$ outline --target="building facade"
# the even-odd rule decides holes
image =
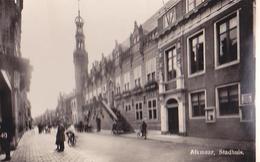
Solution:
[[[0,106],[1,112],[0,117],[0,121],[2,124],[2,128],[8,132],[12,138],[12,146],[16,146],[19,139],[26,129],[31,126],[32,119],[31,116],[31,108],[30,103],[27,97],[27,92],[29,91],[31,74],[32,68],[27,59],[22,58],[20,49],[21,35],[21,21],[22,17],[21,15],[23,7],[23,0],[12,0],[8,1],[2,0],[0,2],[0,67],[1,71],[0,76]]]
[[[149,130],[158,130],[165,134],[169,133],[175,134],[211,138],[217,138],[241,140],[255,140],[255,66],[253,12],[254,0],[238,0],[234,1],[226,0],[170,0],[165,5],[143,24],[139,25],[135,21],[133,30],[128,39],[121,43],[116,42],[112,53],[93,64],[85,86],[84,102],[87,116],[91,113],[90,108],[99,111],[91,111],[97,116],[109,112],[109,108],[103,109],[93,102],[101,98],[115,111],[119,112],[131,125],[134,129],[138,129],[142,120],[146,120]],[[106,118],[104,114],[101,119]]]
[[[158,43],[158,47],[163,65],[162,74],[162,90],[161,97],[164,102],[161,104],[162,115],[165,119],[162,123],[162,132],[175,132],[182,133],[193,136],[206,137],[250,140],[254,139],[255,129],[254,115],[255,77],[255,59],[253,45],[253,5],[252,1],[231,1],[227,0],[215,1],[208,1],[175,1],[158,20],[159,33]],[[171,122],[171,116],[176,116],[179,120]]]

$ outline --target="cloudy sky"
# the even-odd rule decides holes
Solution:
[[[55,109],[57,104],[57,98],[60,92],[70,93],[75,86],[73,58],[73,53],[75,46],[75,25],[74,20],[77,15],[78,5],[77,0],[25,0],[22,18],[22,51],[23,57],[29,58],[33,68],[29,98],[32,105],[32,115],[34,117],[42,113],[47,109]],[[142,23],[156,12],[163,4],[163,0],[81,0],[80,5],[81,15],[85,21],[84,30],[86,38],[86,46],[89,56],[89,68],[93,61],[101,59],[101,53],[108,54],[111,52],[115,44],[115,40],[121,42],[127,38],[133,30],[135,19],[138,24]]]

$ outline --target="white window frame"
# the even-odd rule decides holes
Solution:
[[[240,21],[239,16],[240,18],[239,10],[232,12],[229,14],[216,21],[214,24],[214,52],[215,66],[215,70],[216,70],[232,66],[233,65],[239,64],[240,62]],[[235,14],[236,12],[237,24],[237,60],[220,65],[218,65],[218,45],[219,47],[217,38],[218,37],[217,26],[218,23],[223,20],[226,19],[232,15]]]
[[[206,48],[205,33],[205,28],[202,29],[194,33],[187,38],[187,57],[188,61],[187,59],[188,63],[188,78],[190,78],[198,76],[205,74],[206,70]],[[201,32],[202,32],[204,44],[203,51],[203,71],[198,72],[191,74],[191,70],[190,55],[190,39]]]
[[[240,84],[239,82],[235,82],[235,83],[226,84],[218,86],[215,89],[215,94],[216,108],[216,112],[217,118],[240,118],[241,114],[240,106],[241,106],[240,104],[241,100],[240,102],[241,98],[240,100],[241,97]],[[235,115],[220,115],[219,105],[218,90],[220,88],[229,87],[227,86],[232,86],[234,85],[238,85],[238,100],[239,104],[238,105],[239,113]]]
[[[206,109],[205,111],[205,115],[204,116],[200,116],[194,117],[192,114],[192,107],[191,94],[202,92],[204,92],[205,96],[205,109],[207,108],[207,94],[206,89],[200,89],[198,90],[197,90],[189,92],[189,118],[192,119],[205,119],[206,111]]]
[[[148,120],[152,121],[153,120],[158,120],[158,102],[157,98],[151,98],[149,99],[148,99],[146,103],[147,103],[147,108]],[[150,120],[149,115],[149,110],[152,110],[152,117]],[[156,102],[156,107],[154,107],[152,106],[154,99]],[[153,110],[156,110],[156,118],[154,118]],[[149,108],[148,106],[148,102],[151,101],[151,106],[153,107]]]

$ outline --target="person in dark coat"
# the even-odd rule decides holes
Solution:
[[[10,145],[11,137],[9,132],[8,134],[8,131],[3,128],[2,123],[0,123],[0,141],[1,147],[5,153],[6,155],[5,159],[1,160],[3,161],[7,161],[11,160],[10,151]]]
[[[100,132],[101,128],[101,119],[98,117],[96,117],[97,131],[98,132]]]
[[[55,149],[59,152],[63,152],[65,147],[64,148],[65,134],[65,129],[63,125],[61,124],[59,124],[56,136],[56,141],[57,149]]]
[[[144,139],[147,139],[147,125],[145,121],[144,119],[141,125],[141,129],[142,137],[144,137]]]

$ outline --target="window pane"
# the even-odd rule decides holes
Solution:
[[[228,24],[224,23],[219,26],[219,30],[220,34],[221,34],[227,31],[227,25]]]
[[[148,108],[151,108],[151,101],[148,101]]]
[[[168,71],[172,71],[172,60],[168,60]]]
[[[152,119],[152,110],[149,110],[149,119]]]
[[[200,71],[204,69],[204,42],[203,35],[202,33],[192,38],[190,38],[190,65],[191,73],[195,73]]]
[[[197,57],[198,62],[197,65],[198,63],[197,67],[198,65],[198,70],[203,70],[204,68],[204,59],[203,52],[204,54],[203,47],[203,43],[200,43],[198,46],[198,56],[197,54],[198,59]]]
[[[238,85],[232,85],[234,86],[223,87],[225,88],[220,88],[218,89],[219,97],[219,109],[220,115],[231,115],[238,114],[239,112],[238,94]]]
[[[155,108],[153,111],[153,116],[155,120],[157,117],[157,110]]]
[[[229,26],[230,29],[236,27],[237,25],[237,20],[235,16],[234,18],[230,19],[229,24],[230,28]]]
[[[202,101],[206,100],[205,99],[205,93],[203,92],[201,92],[199,96],[199,100]]]
[[[219,47],[220,45],[219,54],[219,64],[223,64],[226,63],[228,58],[227,59],[228,51],[228,45],[227,36],[228,35],[224,34],[220,36],[220,42]]]
[[[155,109],[156,105],[156,100],[153,100],[153,106]]]
[[[172,50],[170,50],[166,53],[168,53],[167,57],[168,55],[168,61],[171,57],[172,59]]]
[[[196,94],[192,94],[191,97],[191,101],[194,102],[198,102],[198,96]]]
[[[191,94],[191,100],[192,112],[192,116],[195,117],[201,116],[205,116],[205,92],[199,92],[197,93]]]
[[[218,48],[219,55],[218,53],[219,61],[218,59],[220,65],[226,63],[231,62],[237,60],[237,17],[233,17],[233,18],[226,19],[224,23],[218,25],[219,32],[218,35],[219,42],[218,46],[219,50]]]
[[[199,39],[199,43],[203,43],[204,42],[203,35],[200,35],[198,39]]]
[[[230,39],[233,40],[237,38],[237,32],[236,28],[230,31]]]

